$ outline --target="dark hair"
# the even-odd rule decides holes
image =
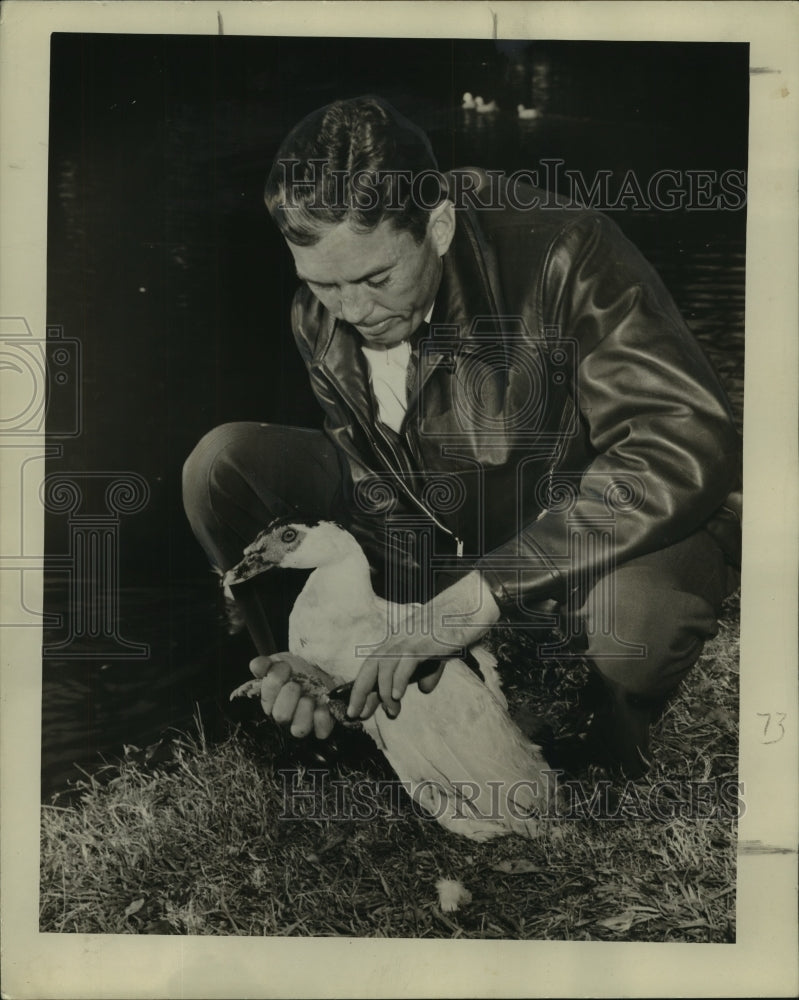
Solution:
[[[295,126],[283,142],[275,158],[266,183],[265,202],[273,219],[287,241],[305,247],[319,241],[324,227],[346,221],[357,231],[370,232],[388,217],[397,230],[408,230],[418,244],[424,239],[430,212],[445,196],[446,188],[426,134],[380,97],[364,96],[332,103],[311,113]]]

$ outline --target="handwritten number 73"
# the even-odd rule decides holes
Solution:
[[[770,744],[778,742],[785,736],[785,729],[783,724],[787,716],[787,713],[777,712],[775,713],[757,713],[757,715],[765,720],[761,740],[765,744]]]

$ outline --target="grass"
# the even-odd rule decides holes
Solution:
[[[716,942],[734,942],[736,830],[734,810],[713,807],[716,795],[737,781],[738,606],[729,601],[719,631],[653,731],[655,764],[648,777],[629,784],[593,769],[562,790],[563,802],[580,792],[587,799],[597,787],[605,794],[596,810],[585,804],[578,818],[552,819],[536,842],[510,837],[480,845],[454,836],[415,812],[410,803],[377,783],[390,774],[363,734],[342,734],[339,755],[325,770],[325,787],[310,758],[297,762],[302,749],[268,720],[241,719],[221,742],[207,742],[201,724],[149,753],[130,749],[123,760],[81,781],[76,800],[44,805],[42,813],[40,927],[42,932],[347,936]],[[520,715],[539,708],[558,724],[567,718],[586,669],[580,663],[548,663],[522,685],[518,639],[499,628],[496,638],[511,707]],[[456,912],[443,912],[434,885],[441,877],[461,880],[474,897]],[[348,791],[357,780],[373,789],[368,823],[343,816]],[[286,782],[315,795],[313,815],[295,798],[297,819],[281,818]],[[693,797],[694,816],[679,815]]]

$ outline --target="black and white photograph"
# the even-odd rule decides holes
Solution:
[[[18,26],[41,11],[39,76],[29,95],[41,184],[34,199],[12,198],[26,149],[9,147],[2,300],[3,615],[5,826],[25,817],[27,885],[20,923],[50,955],[33,975],[15,947],[6,996],[362,996],[659,995],[717,995],[702,969],[725,965],[724,995],[794,992],[796,793],[795,352],[795,294],[795,124],[786,154],[763,150],[796,101],[796,57],[764,43],[797,27],[784,4],[763,4],[765,26],[724,28],[716,5],[358,4],[111,4],[91,23],[84,4],[9,4]],[[706,29],[674,31],[666,7],[708,14]],[[643,7],[667,30],[641,30]],[[17,856],[4,835],[4,874]]]

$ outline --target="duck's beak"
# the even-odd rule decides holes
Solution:
[[[266,559],[262,552],[250,552],[238,564],[226,572],[223,578],[223,586],[232,586],[250,579],[273,568],[276,564]]]

